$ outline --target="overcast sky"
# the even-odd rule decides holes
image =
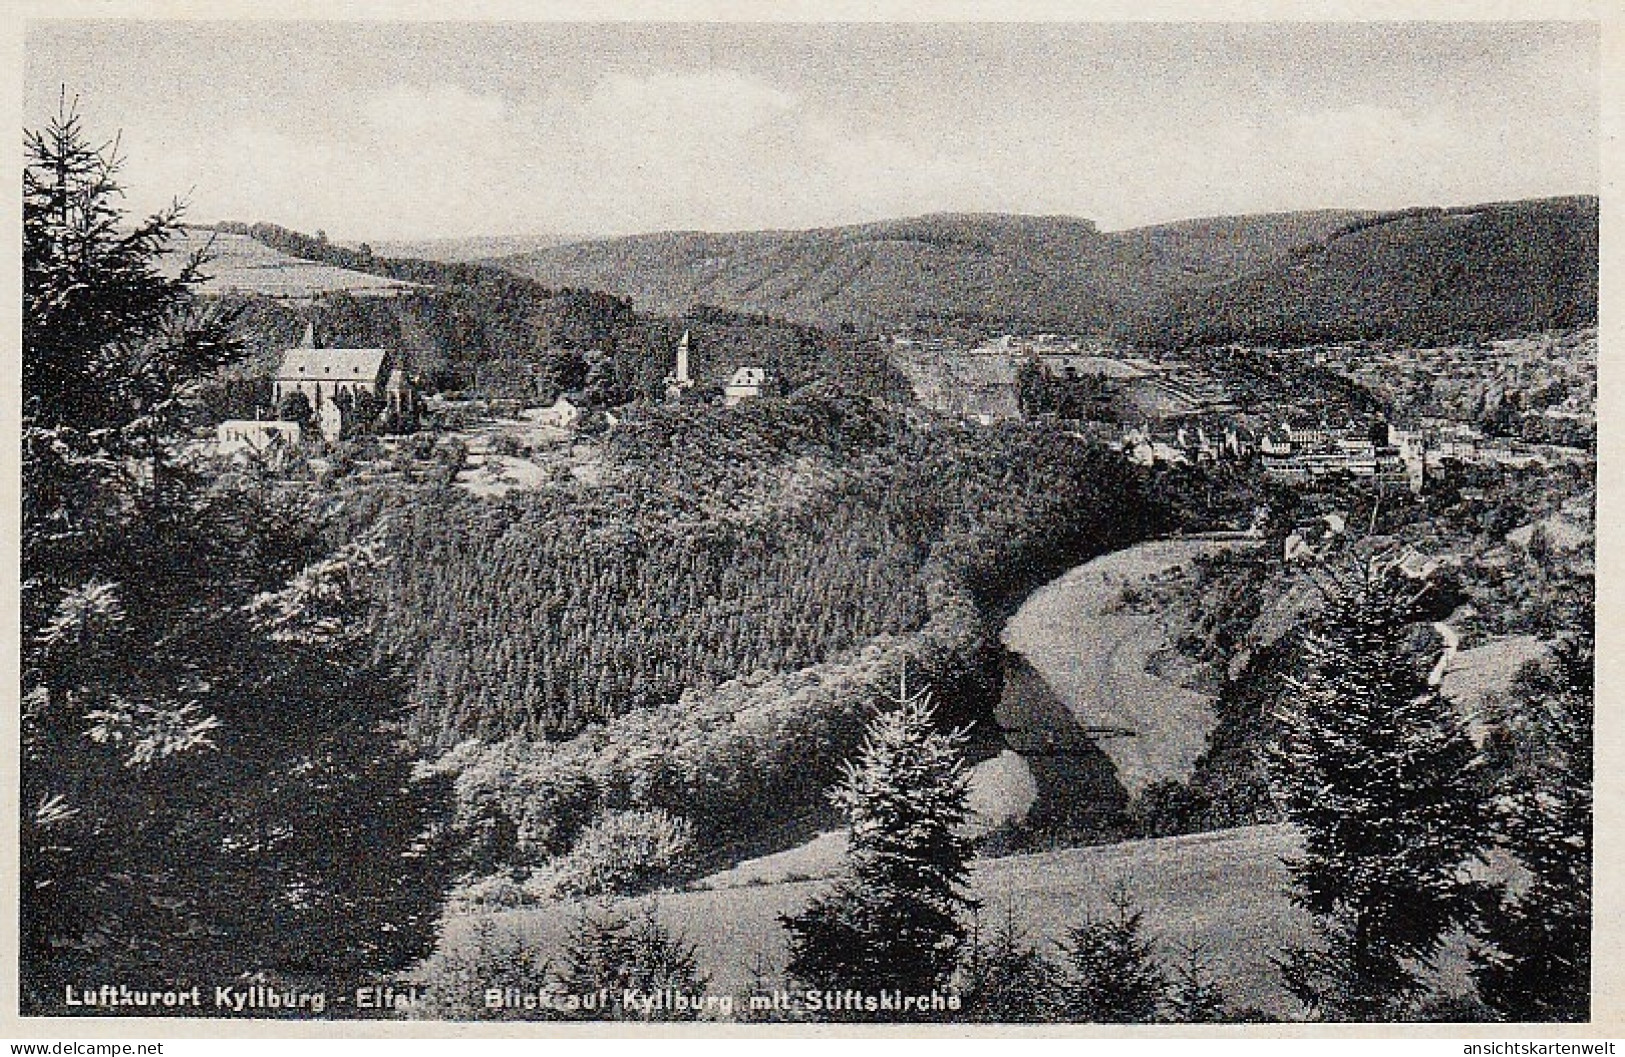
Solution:
[[[1594,27],[1570,24],[1220,25],[922,25],[170,24],[33,22],[28,30],[24,119],[35,125],[53,112],[64,84],[94,132],[122,132],[130,207],[145,212],[173,196],[189,197],[193,220],[268,220],[341,239],[548,233],[590,235],[673,229],[798,228],[947,210],[1078,214],[1111,229],[1194,216],[1325,207],[1389,208],[1598,191],[1598,44]]]

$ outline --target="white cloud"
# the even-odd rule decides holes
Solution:
[[[659,72],[636,76],[618,72],[605,77],[583,98],[574,99],[552,113],[564,117],[565,130],[611,147],[646,149],[651,146],[671,148],[699,142],[714,145],[727,144],[798,108],[799,99],[757,77],[726,69],[683,73]]]
[[[1221,50],[1181,47],[1181,33],[1154,29],[1098,40],[1082,29],[1000,47],[996,30],[966,28],[889,36],[884,28],[809,34],[790,49],[743,31],[724,48],[706,30],[623,39],[605,28],[503,33],[499,47],[484,31],[439,29],[387,45],[388,31],[321,27],[289,62],[259,39],[206,49],[178,31],[116,65],[104,62],[113,28],[32,56],[37,109],[53,105],[59,83],[84,84],[99,116],[124,129],[132,207],[146,209],[193,187],[197,218],[265,219],[353,238],[535,231],[598,233],[682,227],[726,228],[799,227],[938,210],[992,209],[1076,213],[1112,227],[1204,214],[1298,208],[1459,202],[1595,189],[1595,71],[1577,37],[1559,35],[1543,50],[1488,30],[1473,48],[1420,41],[1397,59],[1355,30],[1305,30],[1322,51],[1269,37],[1243,64]],[[1136,62],[1121,61],[1123,39],[1139,42]]]

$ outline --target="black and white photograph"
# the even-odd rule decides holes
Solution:
[[[380,3],[364,19],[31,17],[21,27],[21,359],[17,392],[16,803],[16,1023],[49,1034],[62,1019],[152,1022],[502,1025],[544,1038],[573,1024],[792,1032],[1146,1024],[1174,1035],[1220,1025],[1592,1025],[1612,1021],[1592,966],[1599,307],[1605,35],[1602,21],[1094,21],[1075,19],[680,20],[392,18]]]

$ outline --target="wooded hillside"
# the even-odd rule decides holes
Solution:
[[[663,233],[553,247],[501,259],[502,266],[546,284],[590,286],[627,296],[640,308],[670,312],[701,301],[836,328],[887,329],[928,321],[976,324],[993,331],[1047,329],[1098,331],[1147,344],[1173,346],[1212,341],[1281,343],[1361,337],[1422,338],[1448,333],[1502,334],[1585,324],[1596,319],[1597,199],[1576,197],[1383,213],[1336,210],[1203,219],[1105,233],[1081,218],[951,214],[803,232]]]

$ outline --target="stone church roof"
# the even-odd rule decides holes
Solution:
[[[379,348],[368,349],[316,348],[299,347],[286,350],[276,380],[283,382],[316,381],[377,383],[387,356],[387,350]]]

